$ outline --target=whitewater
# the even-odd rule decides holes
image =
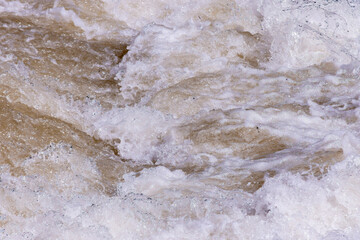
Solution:
[[[157,239],[216,239],[285,240],[289,239],[360,240],[360,1],[356,0],[177,0],[0,0],[0,239],[9,240],[75,239],[80,240]]]

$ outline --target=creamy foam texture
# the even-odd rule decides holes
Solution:
[[[202,0],[198,1],[129,1],[125,0],[83,1],[73,0],[57,1],[0,1],[0,239],[288,239],[360,239],[360,183],[359,92],[359,68],[360,6],[357,1],[235,1]]]

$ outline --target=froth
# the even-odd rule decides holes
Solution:
[[[358,239],[360,235],[359,153],[359,122],[360,113],[358,51],[358,6],[354,1],[219,1],[215,0],[149,1],[106,0],[102,1],[0,1],[0,54],[0,124],[2,137],[0,141],[0,238],[6,239],[229,239]]]
[[[121,157],[144,163],[151,163],[156,160],[156,153],[160,147],[168,141],[170,141],[168,132],[174,124],[174,119],[161,113],[161,112],[145,107],[129,107],[122,109],[114,109],[109,111],[93,124],[94,128],[95,136],[105,140],[112,140],[118,149]]]

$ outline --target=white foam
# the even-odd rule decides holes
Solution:
[[[10,167],[1,166],[0,198],[0,235],[3,239],[207,239],[359,239],[360,235],[360,178],[360,141],[358,124],[360,112],[358,73],[359,25],[358,7],[352,7],[351,1],[323,1],[319,3],[305,1],[187,1],[127,1],[105,0],[103,9],[108,15],[89,20],[86,9],[82,9],[85,18],[74,9],[63,8],[58,1],[48,10],[35,9],[30,4],[0,0],[0,12],[30,17],[37,15],[63,23],[72,23],[84,32],[84,37],[117,40],[124,36],[129,51],[119,64],[117,76],[124,102],[113,102],[113,107],[105,108],[96,100],[70,100],[38,85],[24,93],[26,104],[74,125],[88,134],[116,146],[120,156],[143,170],[120,175],[116,196],[109,196],[91,189],[88,180],[102,179],[95,163],[79,153],[70,154],[61,146],[53,146],[22,162],[20,166],[26,170],[26,176],[17,177],[11,174]],[[221,133],[236,132],[241,128],[257,129],[277,139],[286,149],[268,153],[258,159],[243,159],[233,154],[231,147],[222,148]],[[319,167],[329,167],[318,178],[288,169],[308,163],[316,153],[336,151],[342,157],[320,160]],[[265,183],[254,193],[245,192],[240,186],[245,177],[255,177],[265,171],[275,171],[275,176],[265,175]],[[212,144],[194,142],[190,140],[191,133],[205,131],[208,124],[212,127],[207,131],[219,133]],[[67,166],[58,170],[52,180],[38,173],[38,164],[44,161],[49,164]],[[13,66],[12,75],[26,77],[30,70],[20,63]],[[321,68],[324,62],[331,62],[336,71]],[[12,55],[1,56],[2,65],[12,61]]]
[[[152,163],[152,160],[156,160],[156,154],[160,146],[171,140],[168,133],[170,129],[174,124],[174,119],[159,112],[146,107],[129,107],[122,109],[114,109],[104,114],[93,124],[95,133],[94,134],[98,137],[105,140],[116,140],[120,141],[116,145],[122,157],[143,163]]]
[[[359,29],[352,27],[359,24],[359,19],[357,9],[348,4],[344,1],[338,1],[329,3],[325,1],[304,3],[297,1],[269,1],[259,6],[264,17],[263,26],[273,39],[271,49],[273,59],[273,63],[277,66],[292,68],[300,68],[327,61],[342,64],[347,64],[354,60],[358,59],[358,53],[351,50],[359,48],[355,39],[360,35]]]

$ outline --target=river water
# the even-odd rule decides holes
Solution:
[[[0,238],[8,240],[23,239],[103,239],[327,239],[360,239],[360,224],[360,2],[356,0],[323,0],[319,1],[297,0],[148,0],[0,0]]]

